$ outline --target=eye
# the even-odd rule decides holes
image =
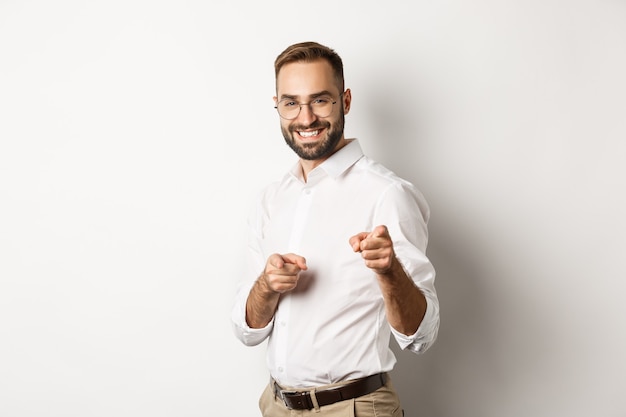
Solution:
[[[312,104],[317,105],[323,105],[327,104],[331,102],[331,99],[328,97],[319,97],[315,99],[314,99],[312,103]]]
[[[290,100],[285,100],[281,102],[281,106],[286,107],[291,107],[298,106],[298,104],[296,101]]]

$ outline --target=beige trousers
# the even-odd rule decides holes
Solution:
[[[393,386],[389,376],[386,385],[380,388],[374,392],[354,399],[346,400],[325,406],[314,408],[310,410],[292,410],[288,409],[279,397],[275,397],[273,389],[272,382],[267,385],[259,401],[259,407],[263,417],[403,417],[403,412],[400,405],[399,398]],[[341,384],[335,384],[317,388],[318,390],[335,386]]]

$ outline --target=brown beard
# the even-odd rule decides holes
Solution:
[[[281,125],[281,129],[286,143],[301,159],[308,160],[317,160],[331,155],[343,135],[345,118],[342,108],[339,119],[334,126],[327,122],[323,122],[318,120],[308,126],[298,125],[293,125],[286,128]],[[295,138],[296,132],[311,129],[317,129],[320,128],[326,128],[326,137],[319,143],[306,143],[302,144],[297,142]]]

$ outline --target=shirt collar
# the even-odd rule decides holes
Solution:
[[[326,172],[331,178],[336,179],[355,163],[364,156],[363,152],[357,139],[347,139],[348,143],[343,147],[333,154],[326,160],[312,171],[309,175],[320,169]],[[302,182],[303,177],[300,162],[298,161],[292,168],[289,173],[289,174]]]

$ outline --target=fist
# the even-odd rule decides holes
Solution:
[[[300,272],[307,269],[306,261],[304,257],[290,253],[288,254],[273,254],[268,259],[264,271],[263,277],[270,290],[277,293],[284,293],[293,290],[297,285]]]
[[[395,258],[392,241],[388,231],[387,227],[383,225],[379,225],[370,232],[362,232],[350,237],[349,242],[354,252],[360,252],[366,266],[381,275],[387,273],[390,269]]]

